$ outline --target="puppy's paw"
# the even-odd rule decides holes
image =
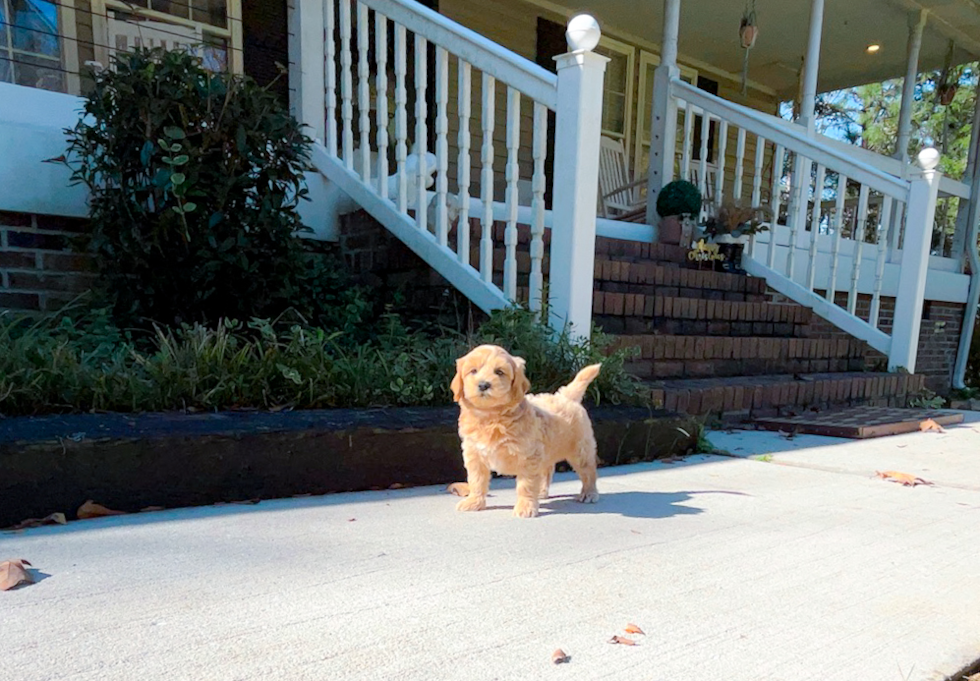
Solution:
[[[581,503],[596,503],[599,498],[599,494],[595,489],[590,491],[584,491],[577,496],[576,500]]]
[[[515,505],[513,512],[513,515],[517,517],[528,518],[535,517],[539,514],[537,505],[533,501],[526,499],[519,499]]]
[[[466,496],[457,503],[456,508],[457,511],[478,511],[486,509],[486,501],[485,497],[479,496]]]

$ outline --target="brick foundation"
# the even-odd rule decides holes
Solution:
[[[926,377],[925,387],[933,392],[942,393],[949,391],[965,309],[965,304],[934,301],[926,301],[921,324],[915,372]],[[819,316],[814,315],[810,323],[809,338],[843,339],[851,337]],[[886,333],[891,335],[895,306],[895,297],[881,297],[879,328]],[[868,347],[865,353],[867,368],[881,368],[887,364],[886,356]],[[870,311],[871,295],[859,295],[856,307],[857,315],[867,321]],[[846,306],[847,294],[839,291],[834,298],[838,305]],[[820,296],[824,291],[817,291]]]
[[[93,263],[90,257],[71,252],[69,240],[85,229],[86,221],[81,219],[0,211],[0,310],[8,309],[20,311],[49,312],[58,310],[78,295],[90,289],[95,280]]]

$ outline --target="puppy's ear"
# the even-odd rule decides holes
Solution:
[[[525,370],[526,362],[522,357],[511,357],[515,365],[515,372],[513,384],[513,389],[519,392],[522,396],[527,393],[530,388],[530,383],[526,376]]]
[[[456,373],[451,383],[450,387],[453,394],[453,400],[458,403],[463,395],[463,387],[462,370],[463,360],[459,358],[456,362]]]

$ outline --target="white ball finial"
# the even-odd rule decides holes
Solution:
[[[917,157],[918,165],[925,171],[933,170],[938,166],[940,159],[940,152],[936,149],[932,147],[928,147],[923,149],[919,152]]]
[[[572,18],[567,25],[566,36],[567,45],[571,51],[591,51],[598,45],[601,34],[599,25],[595,18],[587,14],[580,14]]]

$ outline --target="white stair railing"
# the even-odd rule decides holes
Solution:
[[[907,179],[892,175],[819,141],[799,127],[779,121],[770,116],[711,95],[676,78],[670,78],[670,94],[677,106],[678,168],[682,177],[694,181],[715,207],[727,201],[768,207],[771,211],[770,230],[749,238],[743,263],[749,274],[766,278],[771,288],[818,314],[888,356],[890,367],[913,370],[941,174],[935,169],[939,159],[932,149],[919,154],[922,171]],[[901,262],[894,315],[889,334],[881,300],[887,263]],[[692,157],[695,124],[701,131],[698,159]],[[711,130],[715,130],[717,155],[709,161]],[[734,158],[727,156],[728,137],[734,134],[736,142]],[[747,172],[752,178],[751,186],[744,180]]]
[[[324,32],[322,101],[326,122],[313,127],[324,131],[325,140],[314,149],[313,162],[318,170],[480,307],[488,311],[521,301],[534,310],[544,309],[545,216],[545,161],[549,150],[547,111],[556,112],[553,200],[548,307],[555,325],[571,324],[576,333],[588,334],[591,324],[593,258],[603,75],[607,59],[591,52],[598,39],[598,27],[590,17],[576,17],[586,28],[582,42],[572,41],[582,31],[569,31],[570,53],[557,58],[557,76],[411,0],[299,0],[300,10],[322,17]],[[518,267],[519,223],[529,244],[530,270]],[[505,205],[502,235],[498,226],[500,199]]]

